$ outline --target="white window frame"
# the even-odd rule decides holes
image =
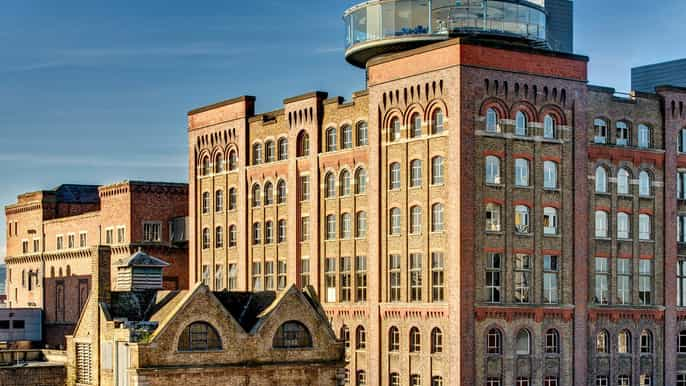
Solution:
[[[544,161],[544,165],[543,169],[544,175],[544,188],[549,189],[558,189],[558,177],[557,168],[558,164],[553,161]]]
[[[520,187],[526,187],[530,186],[529,176],[530,176],[529,170],[529,166],[530,160],[523,158],[516,158],[515,161],[515,181],[514,185]]]
[[[558,234],[558,212],[556,208],[550,207],[544,207],[544,217],[543,221],[544,227],[544,235],[554,235]]]
[[[161,242],[162,240],[162,223],[159,221],[144,221],[143,224],[143,241],[146,242]],[[146,226],[149,226],[154,228],[150,229],[154,236],[155,231],[154,227],[155,227],[159,227],[159,229],[157,233],[157,238],[156,240],[151,238],[146,237]]]
[[[485,180],[486,184],[492,184],[497,185],[501,184],[501,180],[500,165],[501,161],[499,157],[495,156],[487,156],[485,160]]]

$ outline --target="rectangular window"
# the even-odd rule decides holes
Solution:
[[[545,303],[552,304],[559,303],[558,278],[559,267],[558,266],[558,256],[552,255],[544,255],[544,267],[543,298]]]
[[[620,386],[630,386],[631,384],[630,376],[622,375],[623,376],[618,376],[618,381],[617,385]]]
[[[501,229],[501,206],[493,203],[486,204],[486,210],[485,214],[486,218],[486,231],[491,232],[499,232]]]
[[[229,264],[228,267],[228,289],[231,290],[235,290],[237,287],[237,264]]]
[[[301,227],[300,231],[301,237],[301,241],[309,241],[310,239],[310,221],[309,217],[302,217],[301,220]]]
[[[219,264],[215,265],[215,290],[222,290],[224,286],[223,281],[223,265]]]
[[[616,260],[617,262],[617,304],[627,304],[631,303],[631,259],[621,258]]]
[[[340,257],[340,302],[348,302],[351,300],[352,276],[352,261],[350,257]]]
[[[79,235],[79,247],[82,248],[86,248],[87,246],[87,233],[85,232],[80,232]]]
[[[596,381],[595,385],[598,386],[609,386],[609,382],[608,377],[604,376],[598,376],[597,378],[596,376]]]
[[[302,287],[305,287],[310,285],[310,262],[309,257],[302,257],[301,260],[301,283]]]
[[[284,260],[279,260],[277,264],[277,289],[281,290],[285,289],[285,288],[287,284],[287,262]]]
[[[63,236],[59,235],[61,236],[57,236],[56,243],[56,249],[58,250],[62,250],[64,246],[63,237]]]
[[[494,303],[501,303],[501,277],[502,261],[500,253],[488,253],[486,260],[486,296],[487,302]]]
[[[202,265],[202,283],[207,286],[211,285],[210,284],[210,266],[208,265]]]
[[[677,227],[677,238],[679,243],[686,243],[686,215],[680,215],[678,216]]]
[[[122,244],[125,243],[126,240],[125,235],[125,227],[122,226],[117,228],[117,242],[118,244]]]
[[[68,235],[67,241],[68,249],[74,249],[75,247],[75,234],[68,234]]]
[[[356,290],[356,301],[361,302],[365,302],[367,299],[367,267],[366,256],[356,256],[356,284],[355,282]]]
[[[252,287],[253,291],[262,290],[262,267],[261,262],[253,262],[252,265]]]
[[[515,254],[514,259],[514,300],[518,303],[528,303],[532,300],[530,298],[531,274],[531,256],[524,254]]]
[[[677,305],[680,307],[686,307],[686,260],[680,260],[677,264]]]
[[[686,171],[679,171],[677,174],[677,199],[682,200],[686,199]]]
[[[33,251],[34,253],[38,253],[40,249],[40,239],[37,238],[33,240]]]
[[[274,262],[272,261],[266,261],[265,264],[265,289],[268,290],[273,290],[274,288]]]
[[[676,386],[686,386],[686,374],[678,374],[677,377],[677,382]]]
[[[114,230],[111,228],[107,228],[105,231],[105,244],[108,245],[112,245],[114,242]]]
[[[595,297],[594,301],[598,304],[608,304],[609,268],[608,259],[603,257],[595,257]]]
[[[401,295],[401,286],[400,255],[393,254],[389,256],[389,270],[388,268],[389,276],[389,281],[388,283],[389,293],[388,297],[390,302],[396,302],[400,301]]]
[[[326,299],[327,302],[336,302],[336,296],[337,292],[336,283],[336,258],[326,258],[325,263],[325,277]]]
[[[300,197],[301,201],[309,201],[310,199],[310,178],[308,175],[304,175],[300,177]]]
[[[652,261],[648,259],[640,259],[639,262],[639,298],[640,304],[644,305],[648,305],[652,304]]]
[[[161,239],[161,222],[145,222],[143,225],[143,240],[146,242],[159,242]]]
[[[22,240],[22,253],[24,254],[28,254],[29,252],[29,241],[27,240]]]
[[[444,301],[444,258],[442,252],[432,252],[431,257],[431,271],[432,301],[436,302],[440,302]]]
[[[422,301],[422,254],[416,253],[412,253],[410,256],[410,269],[409,273],[410,283],[410,301]]]
[[[529,186],[529,161],[526,159],[522,159],[520,158],[515,160],[515,186]]]
[[[642,374],[639,378],[639,386],[651,386],[653,385],[652,381],[652,377],[650,375]]]

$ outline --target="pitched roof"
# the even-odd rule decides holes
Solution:
[[[277,298],[277,293],[272,291],[252,292],[232,292],[225,291],[221,292],[213,292],[214,295],[241,326],[246,332],[251,330],[253,326],[257,323],[262,316],[261,314],[273,304]]]
[[[118,266],[135,267],[148,267],[163,268],[169,266],[170,264],[158,258],[149,255],[144,252],[139,247],[138,251],[129,257],[120,259],[114,264]]]

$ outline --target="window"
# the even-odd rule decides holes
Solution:
[[[341,149],[351,149],[353,146],[353,131],[351,126],[350,125],[346,125],[342,127],[341,132]]]
[[[517,303],[530,303],[531,269],[532,271],[531,256],[524,254],[515,254],[514,259],[514,301]]]
[[[410,386],[421,386],[421,376],[417,374],[412,374],[410,377]]]
[[[410,340],[409,349],[410,353],[416,353],[421,352],[421,335],[419,329],[415,327],[412,327],[410,331],[409,342]]]
[[[531,347],[531,339],[529,331],[525,329],[521,329],[517,335],[516,340],[516,355],[529,355]]]
[[[365,169],[364,168],[360,168],[356,171],[355,176],[355,194],[365,194],[366,192],[367,178],[367,174]]]
[[[79,247],[82,248],[86,248],[87,246],[87,233],[85,232],[80,232],[79,235]],[[144,223],[144,241],[159,241],[159,233],[160,235],[159,229],[161,226],[161,224],[157,223],[158,226],[157,239],[149,239],[145,238],[146,232],[146,224],[151,224],[149,223]],[[35,239],[34,242],[34,252],[38,252],[40,242],[39,239]]]
[[[422,229],[422,209],[418,206],[414,206],[410,208],[410,234],[420,234]]]
[[[652,378],[650,375],[642,374],[639,377],[639,386],[652,386]]]
[[[235,247],[237,244],[237,227],[234,225],[230,225],[229,228],[229,247]]]
[[[270,244],[272,243],[274,239],[274,235],[273,222],[271,221],[266,221],[265,224],[265,244]]]
[[[420,187],[422,184],[422,160],[413,160],[410,164],[410,187]]]
[[[686,307],[686,260],[679,260],[677,264],[677,305],[680,307]]]
[[[409,270],[410,282],[410,301],[418,302],[422,300],[422,279],[423,275],[422,270],[422,254],[418,253],[413,253],[409,255],[410,259],[410,266]]]
[[[558,187],[557,174],[557,163],[552,161],[544,161],[544,188],[551,189],[555,189]]]
[[[390,142],[394,142],[399,140],[401,136],[401,126],[400,121],[398,118],[394,118],[391,120],[389,138]]]
[[[624,258],[616,259],[617,265],[617,304],[627,304],[631,303],[631,259]]]
[[[519,205],[515,207],[515,233],[525,234],[529,234],[529,209],[527,206]]]
[[[651,186],[650,175],[645,171],[641,171],[639,174],[639,195],[645,197],[649,197],[651,194]]]
[[[640,259],[639,262],[639,300],[640,304],[645,305],[650,305],[652,302],[652,261],[648,259]]]
[[[281,290],[285,289],[287,282],[287,262],[284,260],[279,260],[277,263],[277,290]]]
[[[393,190],[400,189],[401,180],[400,171],[400,164],[398,163],[392,163],[389,168],[389,189]]]
[[[432,297],[433,302],[442,302],[444,299],[444,257],[442,252],[432,252],[431,257],[431,275]]]
[[[393,254],[389,256],[389,281],[388,285],[389,291],[389,302],[395,302],[400,301],[401,290],[400,283],[401,285],[400,275],[401,277],[400,266],[400,255]]]
[[[487,354],[502,354],[502,335],[500,331],[496,329],[490,329],[487,335]]]
[[[680,243],[686,243],[686,215],[680,214],[677,218],[677,241]]]
[[[157,222],[145,222],[143,225],[143,240],[146,242],[157,242],[161,241],[161,223]],[[83,237],[83,247],[85,247],[85,233],[82,233]]]
[[[595,238],[608,238],[608,216],[607,212],[603,211],[595,211]]]
[[[329,152],[338,150],[337,149],[337,133],[335,128],[329,128],[326,132],[326,150]]]
[[[616,145],[621,146],[628,146],[630,143],[630,136],[629,129],[628,125],[624,122],[616,122]]]
[[[22,240],[22,253],[24,254],[28,254],[29,252],[29,241],[27,240]]]
[[[487,203],[485,211],[485,217],[486,231],[493,232],[499,232],[501,229],[501,206],[497,204],[493,203]]]
[[[355,264],[356,274],[355,284],[356,288],[356,302],[365,302],[367,299],[367,265],[366,256],[356,256]]]
[[[436,327],[432,329],[431,334],[431,352],[432,354],[441,353],[443,352],[443,337],[441,329]]]
[[[392,208],[390,211],[390,234],[393,235],[399,235],[401,231],[401,216],[400,209],[398,208]]]
[[[210,247],[210,231],[208,228],[204,228],[202,232],[202,248],[205,249],[209,249]]]
[[[608,302],[609,268],[608,259],[603,257],[595,257],[595,297],[594,301],[598,304],[607,304]]]
[[[678,343],[678,353],[686,353],[686,330],[682,330],[679,334]]]
[[[326,240],[334,240],[336,237],[336,219],[335,215],[327,215],[326,219],[327,223]]]
[[[488,184],[501,184],[500,167],[500,159],[495,156],[487,156],[485,160],[485,182]]]
[[[630,232],[629,215],[620,211],[617,215],[617,239],[630,239]]]
[[[530,383],[529,378],[519,377],[516,380],[515,386],[530,386]]]
[[[444,229],[444,211],[443,204],[437,203],[432,206],[432,210],[431,231],[434,232],[442,232]]]
[[[285,138],[280,138],[278,141],[278,160],[286,160],[288,157],[288,140]]]
[[[412,116],[410,124],[410,136],[413,138],[420,137],[422,134],[422,120],[420,114],[416,113],[412,115]]]
[[[550,115],[546,115],[544,118],[544,129],[543,134],[544,138],[549,139],[554,139],[556,136],[556,124],[554,118]]]
[[[252,287],[253,291],[261,290],[262,288],[262,264],[259,262],[253,262],[252,265]]]
[[[652,353],[653,351],[653,337],[652,333],[648,330],[644,330],[641,332],[640,339],[640,352],[643,353]]]
[[[443,379],[441,376],[433,376],[431,386],[444,386]]]
[[[282,243],[286,241],[287,237],[287,224],[286,220],[282,219],[278,221],[278,232],[277,239],[278,243]]]
[[[442,111],[440,108],[436,108],[438,109],[435,109],[432,115],[432,126],[431,130],[432,134],[441,134],[444,130],[444,116]]]
[[[626,169],[622,168],[618,171],[617,178],[617,193],[620,194],[629,194],[629,181],[630,177],[629,173]]]
[[[600,166],[596,168],[595,177],[595,189],[596,193],[607,193],[607,173],[604,167]]]
[[[301,272],[301,281],[302,287],[305,287],[310,285],[310,262],[309,257],[303,257],[300,262]]]
[[[263,160],[262,157],[262,148],[261,144],[257,143],[253,145],[253,165],[257,165],[261,164]]]
[[[252,195],[252,206],[255,207],[259,207],[261,204],[261,190],[259,184],[255,184],[254,186],[253,184]]]
[[[520,136],[524,136],[528,135],[527,130],[527,119],[524,113],[520,111],[516,113],[515,121],[516,119],[515,126],[515,135]]]
[[[215,230],[215,247],[218,248],[223,248],[224,244],[224,238],[223,229],[221,226],[217,226]]]
[[[490,108],[487,110],[486,119],[486,131],[489,132],[493,133],[497,133],[501,131],[500,126],[498,115],[494,109]]]
[[[651,219],[649,215],[645,214],[639,214],[639,240],[651,240]]]
[[[544,234],[549,235],[556,235],[558,232],[558,224],[557,209],[550,207],[545,207],[544,210],[543,227],[544,225]]]
[[[186,352],[199,351],[206,351],[221,350],[222,347],[219,335],[215,328],[209,324],[204,322],[195,322],[186,327],[183,331],[179,339],[178,346],[178,351]]]
[[[287,190],[286,183],[284,180],[280,180],[277,184],[277,204],[284,204],[286,203],[287,195]]]
[[[545,377],[544,380],[543,386],[557,386],[559,385],[559,381],[557,377]]]
[[[229,198],[228,206],[229,210],[236,210],[237,208],[237,196],[236,189],[234,188],[230,188],[229,193]]]
[[[648,148],[650,147],[651,139],[651,131],[649,127],[641,123],[638,127],[638,147],[641,148]]]
[[[356,380],[356,386],[366,386],[367,384],[367,378],[366,374],[364,370],[359,370],[357,371]]]
[[[394,326],[390,328],[389,333],[389,352],[396,352],[400,351],[400,336],[399,329]]]
[[[276,147],[273,141],[268,141],[265,143],[266,155],[266,162],[274,162],[276,159]]]
[[[328,198],[335,198],[336,196],[336,180],[333,172],[330,172],[326,174],[325,179],[325,197]]]
[[[431,185],[440,185],[444,184],[444,160],[442,156],[437,156],[432,159],[432,166]]]
[[[209,213],[210,203],[210,193],[208,192],[203,192],[202,197],[202,213],[205,214]]]
[[[238,165],[237,164],[238,160],[237,158],[237,154],[235,150],[231,150],[229,153],[229,170],[233,171],[237,169]]]
[[[223,190],[217,190],[215,193],[215,211],[217,212],[221,212],[223,211],[224,203],[224,197]]]
[[[391,373],[389,377],[389,382],[390,386],[400,386],[400,375],[397,373]]]
[[[346,256],[340,258],[340,302],[349,302],[351,299],[352,275],[351,273],[352,269],[352,263],[351,258]]]
[[[221,173],[225,171],[225,160],[223,156],[223,154],[217,154],[215,158],[215,169],[216,173]]]
[[[546,332],[545,339],[545,352],[548,353],[556,354],[560,353],[560,339],[558,331],[554,329],[551,329]]]
[[[596,386],[609,386],[609,381],[607,376],[597,376],[596,379]]]
[[[357,124],[357,146],[364,146],[368,145],[368,126],[367,122],[361,122]]]
[[[347,170],[343,170],[340,175],[340,195],[343,196],[347,196],[351,194],[351,178],[350,174]]]
[[[272,205],[274,202],[273,186],[271,182],[267,182],[265,183],[264,192],[264,205]]]
[[[526,159],[519,158],[515,160],[515,185],[522,187],[529,186],[529,161]]]
[[[215,290],[218,290],[223,289],[223,266],[219,264],[218,264],[216,265],[215,266]]]
[[[92,355],[91,344],[87,343],[75,343],[76,363],[76,382],[79,384],[92,384],[93,378],[92,365]]]
[[[618,335],[618,353],[630,353],[632,352],[631,343],[631,334],[626,330],[622,330]]]
[[[543,294],[544,303],[551,304],[559,303],[558,286],[558,274],[559,270],[558,261],[558,256],[554,255],[544,255]]]
[[[356,214],[356,233],[355,237],[358,238],[366,238],[367,226],[367,217],[366,212],[362,211],[361,211]]]
[[[501,381],[499,378],[495,378],[489,377],[491,378],[487,378],[486,385],[487,386],[501,386]]]
[[[306,241],[310,240],[310,221],[309,217],[301,217],[300,226],[300,241]]]
[[[252,228],[253,232],[253,245],[257,245],[261,243],[261,224],[259,223],[254,223]]]
[[[605,354],[609,353],[609,336],[607,332],[608,331],[602,330],[597,334],[596,339],[596,352]]]
[[[310,198],[310,180],[309,176],[305,175],[304,176],[300,176],[300,182],[301,192],[300,197],[301,201],[308,201]]]
[[[325,280],[326,296],[327,302],[336,302],[336,258],[326,258],[325,263],[325,274],[324,272]]]
[[[594,119],[594,134],[595,132],[594,142],[597,144],[603,144],[607,143],[607,128],[608,126],[606,121],[601,119]]]
[[[125,228],[121,227],[118,227],[117,230],[118,239],[118,243],[120,244],[124,243],[125,239]],[[76,244],[75,243],[75,234],[69,234],[68,237],[68,248],[70,249],[74,249]],[[28,240],[27,242],[27,251],[28,249]]]
[[[684,128],[680,130],[678,138],[678,152],[682,153],[686,153],[686,128]]]
[[[290,321],[281,325],[274,336],[273,343],[273,347],[281,349],[306,348],[312,347],[312,338],[310,333],[306,326],[299,322],[295,321]]]
[[[209,156],[205,156],[204,158],[203,156],[202,163],[201,174],[202,176],[206,176],[210,175],[211,171],[211,167],[210,166],[211,164]]]
[[[501,279],[502,261],[500,253],[488,253],[486,259],[486,301],[490,303],[501,303]]]

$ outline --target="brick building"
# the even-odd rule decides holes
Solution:
[[[506,37],[459,37],[426,35],[421,26],[384,36],[353,27],[367,19],[355,12],[389,2],[371,1],[345,14],[349,29],[347,61],[366,68],[367,88],[346,101],[319,91],[284,100],[283,109],[264,113],[254,112],[255,97],[243,96],[191,111],[188,115],[189,139],[191,282],[203,282],[214,290],[274,290],[292,282],[316,288],[340,338],[346,342],[347,375],[350,385],[537,385],[686,385],[686,212],[686,88],[660,87],[653,92],[618,96],[614,90],[587,84],[587,57],[550,51],[534,35],[512,40],[511,31],[500,31]],[[444,26],[434,18],[434,28]]]
[[[92,270],[85,251],[95,245],[111,245],[115,258],[127,257],[141,247],[171,264],[164,278],[164,287],[170,289],[188,289],[188,246],[185,230],[185,221],[188,211],[188,186],[184,184],[128,181],[106,186],[63,185],[53,190],[28,193],[18,196],[18,202],[5,208],[7,227],[7,302],[10,307],[34,307],[43,309],[44,343],[53,346],[64,345],[64,335],[71,333],[90,294]]]

